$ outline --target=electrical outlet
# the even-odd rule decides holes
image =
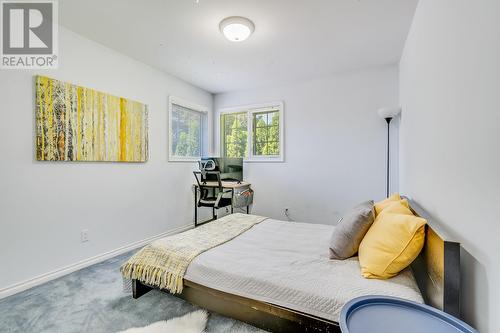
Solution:
[[[83,229],[81,232],[81,241],[82,243],[90,241],[89,240],[89,233],[88,229]]]

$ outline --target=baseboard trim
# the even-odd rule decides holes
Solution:
[[[71,273],[81,269],[95,264],[143,246],[153,241],[164,237],[182,232],[190,229],[194,227],[192,223],[169,230],[169,231],[144,239],[98,255],[81,261],[29,279],[0,289],[0,299],[2,299],[15,294],[55,279]]]

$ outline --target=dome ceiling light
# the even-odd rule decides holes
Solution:
[[[254,23],[250,20],[244,17],[232,16],[233,17],[228,17],[221,21],[219,27],[221,32],[229,41],[236,42],[240,42],[245,40],[254,32],[255,28]]]

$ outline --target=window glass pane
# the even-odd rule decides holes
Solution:
[[[279,127],[277,126],[273,126],[269,127],[269,132],[268,137],[270,142],[271,141],[278,142],[279,140]]]
[[[224,145],[224,153],[226,157],[246,157],[247,153],[247,141],[248,137],[247,118],[247,113],[233,113],[222,115],[222,120],[224,131],[223,135]]]
[[[228,133],[230,131],[235,120],[235,115],[230,114],[225,116],[225,129]]]
[[[202,126],[204,114],[175,104],[172,104],[172,114],[171,149],[172,154],[177,157],[197,157],[201,156],[202,146]]]
[[[255,131],[255,138],[254,138],[256,142],[264,142],[268,141],[268,128],[266,127],[257,127]]]
[[[270,155],[278,155],[280,154],[279,147],[279,143],[277,142],[268,142],[267,145],[267,154]]]
[[[257,113],[255,114],[254,115],[254,119],[255,127],[265,127],[267,124],[267,113]]]
[[[274,111],[253,113],[253,154],[256,156],[271,156],[280,154],[279,148],[280,146],[279,140],[280,136],[279,121],[279,111],[272,110]]]
[[[266,124],[271,125],[278,126],[279,124],[279,113],[280,112],[276,111],[268,114],[268,123]]]
[[[266,143],[264,142],[254,142],[254,155],[264,155],[264,151]]]

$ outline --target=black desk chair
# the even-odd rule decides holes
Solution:
[[[193,171],[198,187],[200,195],[198,196],[197,207],[212,207],[213,217],[212,221],[217,219],[216,209],[217,210],[231,205],[231,213],[233,213],[232,200],[232,189],[224,190],[222,186],[220,175],[220,171],[206,171],[202,173],[201,171]],[[217,187],[212,186],[208,186],[206,178],[207,175],[213,175],[216,177],[209,177],[212,178],[216,178],[216,182],[219,183]],[[197,214],[195,214],[195,226],[197,226]],[[231,197],[225,197],[223,196],[228,193],[231,193]]]

